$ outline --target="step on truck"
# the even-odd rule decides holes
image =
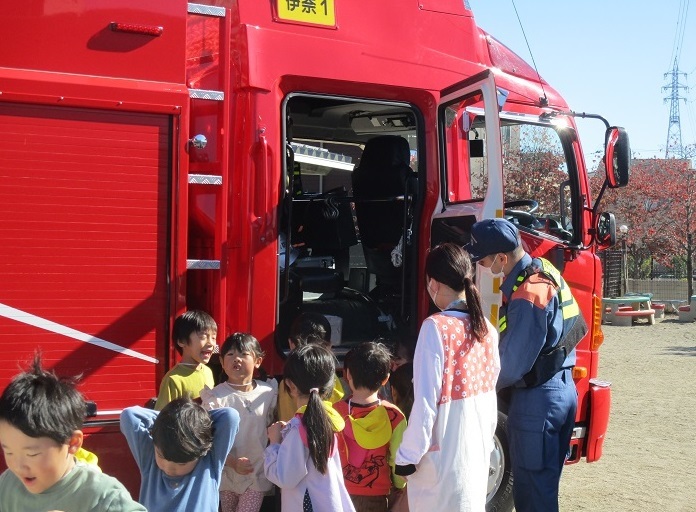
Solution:
[[[1,388],[40,349],[46,365],[62,375],[82,375],[80,388],[92,407],[85,425],[86,447],[98,454],[103,470],[118,477],[137,495],[140,477],[117,424],[123,407],[146,404],[158,393],[159,380],[178,360],[170,338],[173,319],[188,308],[211,312],[219,325],[218,340],[235,331],[248,331],[261,341],[267,354],[263,366],[270,375],[281,375],[291,321],[303,311],[321,312],[332,322],[332,345],[339,361],[354,344],[377,338],[415,342],[420,323],[431,309],[424,284],[424,257],[430,247],[445,241],[467,244],[472,223],[485,217],[505,217],[518,225],[526,250],[555,262],[572,289],[591,330],[579,346],[574,376],[579,403],[569,462],[599,459],[609,417],[610,385],[598,379],[602,272],[596,252],[616,239],[612,214],[599,212],[599,198],[592,195],[574,116],[561,96],[522,59],[478,26],[466,0],[217,0],[206,3],[87,0],[83,2],[6,2],[0,20],[0,178],[0,340],[4,355],[0,368]],[[505,432],[505,404],[503,399],[490,474],[489,510],[510,510],[512,484]],[[606,125],[605,188],[625,185],[628,179],[628,141],[624,130]],[[477,278],[491,319],[496,321],[500,282]]]

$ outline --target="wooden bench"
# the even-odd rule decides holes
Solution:
[[[655,311],[655,318],[662,318],[664,317],[665,309],[666,305],[662,303],[652,303],[651,306]]]
[[[694,316],[692,313],[690,305],[678,306],[678,321],[683,322],[690,322],[694,321]]]
[[[633,326],[633,320],[639,318],[644,318],[648,319],[648,325],[654,325],[655,311],[654,309],[647,309],[643,310],[621,310],[614,312],[612,325],[619,326]]]

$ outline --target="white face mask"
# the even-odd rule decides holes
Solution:
[[[482,272],[483,275],[486,275],[490,277],[490,278],[494,278],[498,277],[500,278],[504,278],[504,275],[502,271],[502,266],[500,271],[498,272],[493,272],[492,268],[495,264],[497,259],[497,254],[490,266],[486,267],[487,266],[480,265]]]
[[[440,309],[436,302],[437,296],[438,291],[432,291],[430,284],[432,282],[430,279],[426,285],[426,288],[431,299],[433,303],[434,304]]]

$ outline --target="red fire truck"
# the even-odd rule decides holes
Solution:
[[[219,325],[218,340],[235,331],[252,332],[266,347],[265,369],[273,375],[281,374],[291,320],[303,311],[321,312],[332,322],[332,343],[339,358],[357,342],[379,338],[413,342],[430,306],[423,284],[423,261],[428,248],[443,241],[468,242],[470,225],[484,217],[504,217],[518,224],[527,251],[554,261],[572,287],[591,330],[579,346],[574,376],[580,399],[570,461],[599,459],[608,421],[611,387],[597,379],[601,328],[601,268],[595,252],[616,238],[612,215],[598,212],[598,197],[593,200],[573,114],[559,94],[513,52],[477,26],[466,0],[212,0],[208,3],[87,0],[80,2],[5,2],[0,24],[3,41],[0,50],[0,292],[1,388],[39,348],[46,365],[63,375],[82,374],[81,390],[96,409],[86,423],[86,447],[99,455],[101,466],[138,493],[138,474],[118,427],[119,411],[157,396],[159,380],[177,359],[169,337],[173,318],[189,308],[211,311]],[[510,508],[511,480],[505,434],[505,406],[502,402],[496,449],[491,461],[490,510]],[[605,188],[625,185],[628,179],[628,140],[623,130],[606,125]],[[492,319],[496,318],[500,283],[478,279]]]

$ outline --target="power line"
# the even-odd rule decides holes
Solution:
[[[685,33],[686,21],[688,16],[689,0],[681,0],[680,2],[676,29],[672,52],[669,63],[675,60],[679,62],[681,54],[682,45]]]
[[[514,0],[511,0],[512,5],[518,20],[518,22],[521,28],[523,36],[528,48],[533,65],[537,75],[542,92],[543,96],[539,98],[540,106],[548,106],[548,99],[544,87],[543,82],[540,75],[530,46],[522,23],[518,12]]]

